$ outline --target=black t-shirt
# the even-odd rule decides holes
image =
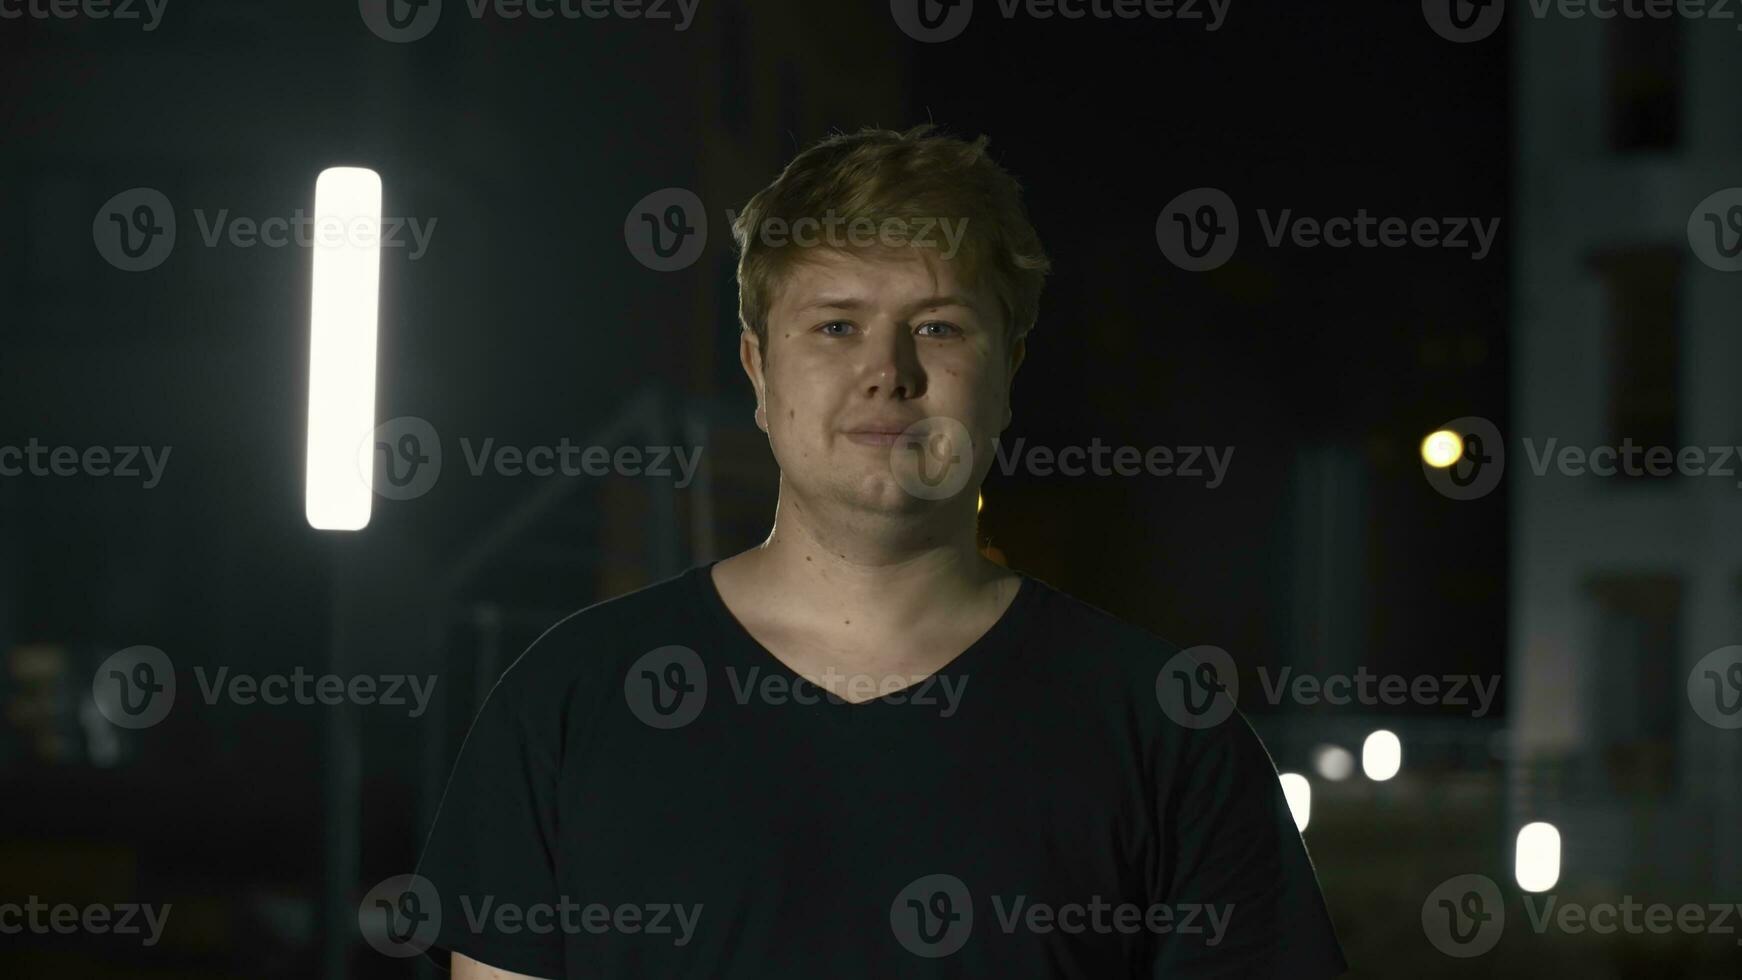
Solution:
[[[724,605],[705,566],[569,616],[538,639],[495,685],[464,743],[419,866],[423,939],[442,963],[449,949],[502,969],[548,978],[893,978],[1334,977],[1346,968],[1310,864],[1267,752],[1237,712],[1209,728],[1175,724],[1158,696],[1157,674],[1177,648],[1028,576],[996,625],[929,680],[882,698],[851,704],[807,683],[754,640]]]

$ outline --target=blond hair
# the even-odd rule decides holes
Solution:
[[[794,264],[803,258],[804,244],[792,241],[771,243],[765,229],[829,215],[831,220],[885,228],[891,220],[903,227],[925,228],[928,222],[959,222],[961,254],[943,257],[959,263],[965,281],[987,287],[1001,304],[1007,348],[1032,330],[1038,315],[1039,297],[1050,265],[1021,199],[1019,183],[986,154],[987,136],[970,141],[932,132],[929,122],[902,132],[873,128],[827,137],[796,156],[773,182],[754,195],[732,224],[738,250],[739,320],[757,337],[766,356],[768,316],[776,293]]]

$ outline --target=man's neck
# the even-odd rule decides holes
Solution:
[[[965,514],[934,513],[914,518],[872,517],[872,527],[854,519],[818,520],[809,507],[783,491],[776,510],[775,528],[763,544],[722,562],[714,576],[729,604],[738,599],[738,616],[753,626],[775,627],[782,634],[829,637],[838,650],[914,650],[913,643],[887,644],[918,634],[937,634],[946,645],[958,627],[997,618],[1014,592],[1015,575],[982,557],[976,545],[971,501]]]

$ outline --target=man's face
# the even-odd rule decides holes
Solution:
[[[991,294],[959,278],[955,267],[928,249],[910,248],[882,251],[816,250],[792,267],[769,312],[766,359],[759,359],[755,335],[744,331],[740,356],[758,394],[758,424],[767,432],[785,483],[804,496],[877,512],[908,512],[964,499],[970,501],[992,461],[991,440],[1009,424],[1009,386],[1024,353],[1021,341],[1008,349],[999,305]],[[963,488],[949,497],[938,497],[938,481]]]

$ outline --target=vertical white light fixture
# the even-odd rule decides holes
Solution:
[[[320,172],[316,184],[311,249],[313,254],[306,496],[305,513],[310,526],[322,530],[360,530],[368,524],[371,515],[373,466],[359,467],[359,450],[373,437],[379,276],[379,234],[383,189],[378,173],[367,168],[335,167]]]
[[[1298,830],[1304,832],[1310,822],[1311,810],[1311,785],[1305,776],[1295,773],[1282,773],[1279,778],[1287,801]]]
[[[1561,838],[1557,828],[1547,822],[1534,822],[1523,826],[1517,834],[1515,861],[1515,876],[1520,888],[1530,892],[1545,892],[1558,883],[1561,861]]]

